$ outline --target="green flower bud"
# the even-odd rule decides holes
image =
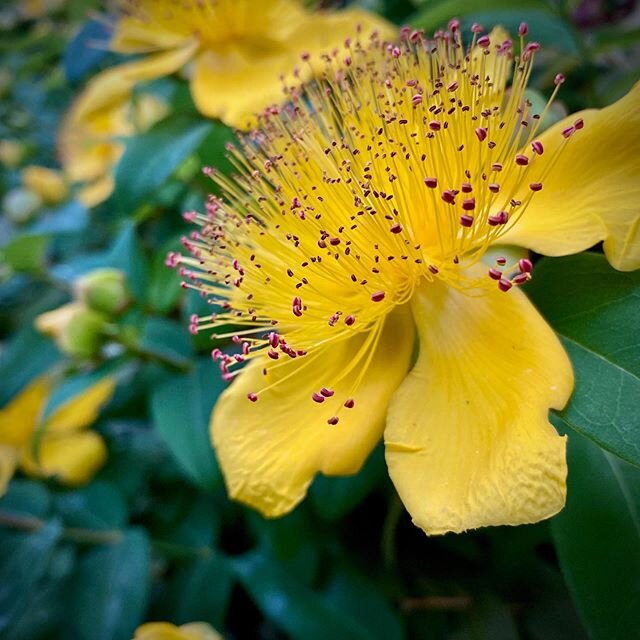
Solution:
[[[95,270],[77,279],[74,284],[74,291],[76,298],[92,309],[110,316],[115,316],[119,314],[127,307],[131,300],[123,272],[113,268],[104,268]]]

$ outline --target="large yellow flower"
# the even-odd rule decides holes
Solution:
[[[106,460],[106,445],[97,433],[84,430],[97,419],[100,408],[112,397],[116,382],[111,378],[104,378],[59,406],[43,422],[43,415],[53,387],[52,378],[45,376],[37,378],[15,397],[0,413],[0,496],[5,492],[9,481],[18,467],[28,474],[37,477],[55,477],[65,484],[78,485],[89,481]]]
[[[179,626],[166,622],[154,622],[144,624],[137,629],[133,640],[222,640],[222,636],[207,623],[197,622],[189,623]]]
[[[574,386],[571,365],[556,336],[518,287],[531,277],[532,263],[526,258],[509,265],[501,257],[491,266],[480,261],[487,248],[498,243],[518,244],[551,256],[579,252],[602,240],[607,258],[620,270],[640,266],[639,210],[640,192],[640,86],[609,108],[581,112],[542,133],[524,94],[538,44],[522,42],[523,53],[513,59],[511,42],[501,30],[478,38],[464,51],[456,22],[429,42],[419,33],[404,32],[399,47],[373,40],[353,45],[330,60],[323,81],[291,94],[294,103],[284,113],[263,118],[261,132],[242,139],[234,155],[241,174],[233,179],[211,172],[225,199],[209,198],[206,215],[187,214],[201,229],[184,243],[192,256],[169,255],[168,264],[179,265],[187,283],[221,306],[219,314],[192,320],[192,331],[212,329],[229,338],[229,324],[239,327],[233,336],[240,352],[234,356],[214,350],[226,378],[237,377],[220,398],[212,416],[212,436],[230,495],[272,517],[286,513],[302,500],[315,474],[355,474],[380,437],[384,436],[389,473],[414,522],[431,535],[489,525],[530,523],[556,514],[565,502],[565,442],[548,423],[548,409],[564,407]],[[417,337],[417,359],[408,374]],[[346,60],[349,72],[335,71]]]
[[[282,75],[291,76],[300,64],[300,54],[324,52],[342,44],[345,38],[354,36],[358,28],[368,31],[378,29],[386,38],[395,34],[395,27],[376,15],[355,8],[339,11],[309,11],[297,0],[186,0],[179,2],[168,0],[123,0],[127,13],[117,24],[111,44],[113,50],[123,53],[149,53],[147,71],[157,64],[156,76],[166,75],[181,68],[188,61],[194,61],[189,71],[192,95],[198,110],[206,116],[218,118],[233,127],[246,128],[255,123],[254,115],[273,103],[282,103]],[[307,65],[302,65],[297,75],[306,80],[313,70]]]

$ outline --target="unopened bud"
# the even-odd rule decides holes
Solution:
[[[48,204],[57,204],[64,200],[68,194],[68,186],[62,174],[58,171],[44,167],[32,165],[23,169],[21,176],[22,182],[25,187],[31,191],[39,195],[44,202]]]
[[[76,298],[92,310],[103,313],[109,316],[115,316],[121,313],[127,307],[131,300],[126,284],[125,277],[122,271],[114,268],[103,268],[94,270],[79,278],[74,283],[74,293]]]
[[[84,359],[91,358],[98,354],[105,340],[104,330],[107,323],[105,316],[87,307],[82,302],[73,302],[38,316],[35,321],[35,325],[38,330],[53,339],[60,350],[65,354],[75,358]]]

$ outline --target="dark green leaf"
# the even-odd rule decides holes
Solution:
[[[102,20],[88,20],[66,46],[62,60],[63,67],[66,77],[72,82],[79,82],[98,65],[108,53],[108,41],[111,35],[108,27]],[[102,40],[102,46],[95,45]]]
[[[271,560],[261,553],[254,553],[234,559],[233,565],[239,580],[265,616],[276,625],[286,631],[292,639],[309,640],[357,640],[370,638],[367,629],[342,611],[329,604],[319,595],[311,590],[293,576],[283,570],[280,564]]]
[[[159,123],[146,133],[130,138],[127,143],[127,148],[116,168],[116,185],[115,194],[120,207],[123,211],[131,212],[157,189],[161,186],[185,158],[195,151],[213,127],[212,122],[192,117],[179,115]]]
[[[16,237],[0,250],[0,258],[14,270],[21,272],[28,272],[39,271],[43,268],[49,237],[45,235],[22,235]]]
[[[137,237],[134,224],[126,223],[116,238],[110,252],[105,258],[104,266],[109,266],[119,269],[125,273],[128,288],[132,293],[136,300],[143,300],[146,294],[147,276],[147,266],[143,248]]]
[[[0,499],[0,512],[19,515],[29,515],[41,518],[48,516],[51,508],[52,501],[50,493],[42,483],[33,480],[13,479],[10,483],[7,491]]]
[[[36,222],[28,228],[29,234],[57,234],[76,233],[81,231],[88,225],[89,221],[88,211],[84,205],[77,201],[71,201],[54,209],[50,209],[42,212]]]
[[[180,241],[180,237],[176,237],[164,245],[153,258],[147,295],[147,300],[150,306],[157,312],[163,314],[168,312],[175,306],[183,291],[180,285],[180,278],[175,270],[166,266],[165,262],[167,254],[171,251],[178,252],[182,250],[182,246]]]
[[[192,346],[187,327],[175,321],[159,317],[152,317],[145,322],[139,346],[143,352],[157,355],[173,363],[177,366],[185,368],[189,366],[192,353]]]
[[[79,562],[79,568],[74,580],[74,596],[69,603],[69,621],[73,626],[80,640],[131,640],[134,630],[141,623],[146,609],[151,577],[150,556],[150,546],[145,532],[140,529],[129,529],[119,543],[88,550]]]
[[[121,493],[112,485],[105,482],[94,482],[85,488],[60,494],[56,498],[56,510],[67,526],[90,529],[105,530],[119,529],[125,526],[127,518],[127,511],[126,504]]]
[[[221,485],[221,480],[209,436],[209,422],[211,411],[219,394],[222,390],[222,383],[219,372],[210,359],[198,361],[189,373],[173,375],[166,381],[158,386],[151,394],[151,410],[155,426],[169,448],[190,477],[204,490],[209,491]]]
[[[551,521],[553,536],[563,572],[570,591],[593,640],[607,640],[629,638],[637,626],[640,597],[640,471],[598,447],[578,434],[569,433],[568,459],[569,471],[567,507]]]
[[[570,403],[561,416],[571,427],[627,461],[640,465],[640,433],[637,410],[640,405],[640,341],[637,330],[640,313],[640,273],[625,273],[616,271],[610,267],[603,256],[594,254],[584,254],[558,259],[545,259],[536,266],[535,276],[526,291],[561,337],[573,363],[576,375],[576,388]]]

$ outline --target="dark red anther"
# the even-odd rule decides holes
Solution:
[[[374,302],[378,302],[382,301],[385,297],[385,292],[381,291],[380,291],[373,293],[371,296],[371,300]]]
[[[515,163],[520,166],[524,166],[528,165],[529,161],[529,159],[526,155],[522,154],[517,154],[515,157]]]
[[[538,140],[536,140],[531,143],[532,151],[538,155],[542,155],[544,151],[543,143]]]
[[[490,46],[491,42],[490,37],[486,35],[485,36],[481,36],[477,41],[477,45],[484,49],[488,48]]]
[[[320,389],[320,394],[325,397],[328,398],[333,396],[335,392],[325,387],[324,387]]]
[[[491,279],[498,281],[502,278],[502,271],[501,271],[493,267],[488,270],[488,274]]]
[[[411,101],[413,106],[416,107],[422,102],[423,98],[424,97],[420,94],[416,94],[412,97]]]
[[[533,266],[531,260],[524,258],[519,260],[518,265],[521,272],[526,273],[531,273]]]
[[[517,275],[512,278],[512,283],[516,285],[521,285],[527,282],[531,279],[531,274],[529,273],[522,273]]]
[[[475,129],[475,133],[480,142],[484,141],[487,137],[488,133],[486,128],[484,127],[479,127]]]
[[[437,275],[439,272],[438,266],[431,264],[429,266],[428,264],[428,269],[433,275]]]
[[[449,204],[454,204],[455,202],[455,194],[450,190],[446,190],[442,192],[441,197],[443,201]]]
[[[465,214],[461,216],[460,215],[459,221],[462,227],[472,227],[474,218],[470,215]]]
[[[356,319],[354,315],[348,314],[350,315],[345,316],[344,321],[347,326],[351,326],[355,323]]]
[[[424,183],[427,187],[432,188],[436,188],[438,183],[437,178],[433,177],[426,177],[428,178],[424,178]]]
[[[258,397],[256,393],[255,393],[252,392],[247,394],[247,398],[252,402],[256,402],[258,399]]]
[[[345,407],[350,409],[354,407],[355,403],[354,399],[350,398],[344,402],[344,405]]]
[[[500,185],[497,183],[490,183],[488,186],[489,191],[490,191],[493,193],[498,193],[500,190]]]
[[[505,266],[507,262],[507,261],[506,257],[500,256],[496,258],[496,264],[498,264],[500,266]]]
[[[340,244],[341,242],[340,238],[336,237],[333,237],[329,239],[329,244],[332,246],[336,246]]]
[[[279,358],[279,353],[277,352],[273,349],[269,349],[267,354],[271,359],[276,360]]]
[[[521,37],[527,36],[528,32],[528,27],[527,23],[523,22],[519,25],[518,31],[518,35]]]
[[[571,126],[563,129],[561,133],[564,138],[569,138],[575,131],[575,126]]]
[[[462,183],[461,187],[461,191],[464,193],[470,193],[472,190],[473,189],[471,184],[469,183]]]
[[[536,192],[541,191],[543,187],[543,184],[541,183],[530,183],[529,188],[532,190],[530,191]]]
[[[484,30],[482,26],[481,25],[477,23],[473,23],[471,26],[471,29],[470,29],[472,33],[480,33]]]
[[[505,292],[509,291],[512,287],[513,286],[511,281],[507,279],[503,278],[501,278],[498,282],[498,287],[501,291]]]
[[[339,419],[337,416],[333,416],[327,420],[327,423],[332,426],[334,426],[339,423]]]
[[[466,211],[471,211],[475,209],[475,198],[467,198],[469,199],[464,199],[462,203],[462,209]]]
[[[398,223],[396,223],[390,228],[390,232],[394,234],[396,234],[400,233],[403,229],[402,225]]]
[[[498,172],[502,171],[503,167],[504,166],[500,163],[493,163],[491,166],[492,170],[496,172]]]
[[[488,216],[488,224],[491,226],[496,226],[506,224],[508,220],[508,213],[505,211],[500,211],[499,213]]]
[[[564,83],[566,79],[563,73],[557,73],[554,79],[554,84],[556,85],[560,85]]]
[[[574,122],[574,126],[576,130],[581,130],[584,126],[584,121],[581,117]]]
[[[428,125],[430,130],[435,131],[439,131],[441,128],[441,124],[440,122],[436,120],[431,120]]]
[[[314,392],[311,397],[317,403],[322,403],[325,401],[325,397],[322,395],[316,392]]]

